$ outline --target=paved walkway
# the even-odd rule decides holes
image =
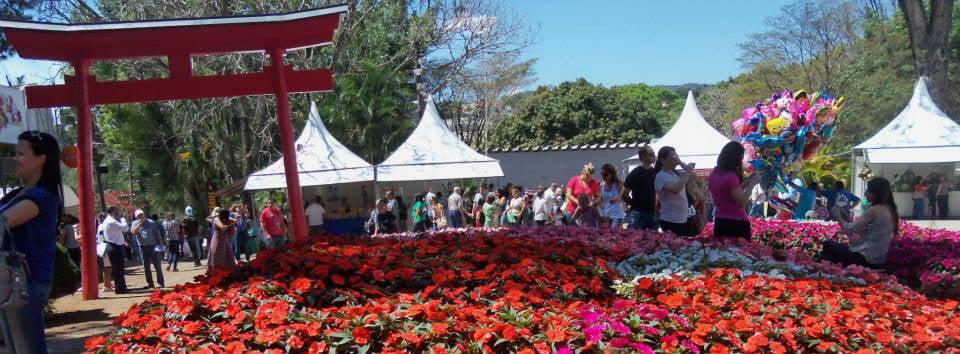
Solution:
[[[944,229],[954,231],[960,231],[960,220],[908,220],[915,225],[922,227],[937,229]]]
[[[50,353],[76,354],[84,351],[83,343],[87,338],[108,333],[114,319],[134,305],[144,301],[149,297],[152,291],[144,289],[146,284],[142,266],[128,266],[126,280],[131,293],[121,295],[110,292],[100,292],[100,299],[83,302],[81,292],[57,299],[53,305],[53,313],[47,318],[46,333]],[[179,263],[180,272],[164,272],[167,289],[193,281],[195,277],[206,272],[206,265],[195,267],[192,261],[184,261]],[[8,353],[4,348],[0,347],[0,353]]]

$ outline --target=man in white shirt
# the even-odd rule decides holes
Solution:
[[[126,285],[125,278],[125,268],[124,264],[125,258],[125,249],[126,241],[124,237],[124,232],[128,231],[129,227],[125,219],[122,218],[120,208],[111,205],[107,210],[107,216],[101,227],[104,232],[104,238],[106,242],[106,247],[105,252],[109,258],[112,268],[112,275],[115,286],[115,290],[117,294],[124,294],[129,292]]]
[[[307,207],[306,210],[309,226],[309,232],[311,236],[320,234],[323,230],[323,215],[326,211],[322,205],[322,198],[317,194]]]
[[[392,190],[387,190],[385,194],[385,197],[387,205],[387,209],[395,214],[395,216],[398,211],[397,208],[398,207],[394,191]]]
[[[466,213],[463,207],[463,199],[461,195],[462,191],[460,187],[455,187],[453,192],[448,199],[448,226],[452,228],[461,228],[465,227],[464,216]]]
[[[560,198],[557,193],[558,187],[557,183],[553,182],[548,189],[545,190],[543,195],[544,203],[544,207],[546,210],[548,216],[548,220],[553,221],[554,224],[558,224],[556,215],[559,205],[558,201]]]
[[[431,202],[436,196],[435,192],[433,187],[428,187],[427,194],[426,192],[425,198],[425,202],[428,206]]]
[[[479,221],[478,225],[482,226],[483,219],[482,208],[486,198],[487,193],[487,189],[485,185],[481,184],[477,193],[473,197],[473,203],[472,212],[475,220]]]

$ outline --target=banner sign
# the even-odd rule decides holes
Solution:
[[[26,101],[26,97],[23,91],[13,88],[4,86],[0,86],[0,143],[11,144],[16,144],[18,135],[25,130],[27,130],[26,125],[27,112]]]

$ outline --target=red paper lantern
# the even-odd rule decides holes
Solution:
[[[73,168],[77,168],[79,163],[79,150],[76,145],[72,145],[65,148],[62,153],[62,162],[68,167]]]

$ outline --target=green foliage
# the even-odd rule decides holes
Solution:
[[[491,146],[520,147],[530,147],[548,145],[585,144],[646,141],[663,134],[665,126],[672,124],[679,109],[683,103],[683,99],[672,91],[640,84],[608,88],[590,83],[583,78],[573,82],[564,82],[555,88],[541,87],[521,101],[516,113],[504,121],[491,137]]]
[[[132,173],[134,191],[158,207],[180,210],[184,204],[192,204],[202,214],[207,202],[208,185],[220,189],[281,158],[275,99],[271,96],[234,98],[163,102],[140,105],[102,106],[98,112],[97,129],[103,132],[104,150],[111,168],[106,187],[126,190]],[[368,161],[377,162],[401,143],[412,128],[413,105],[416,95],[409,83],[417,52],[414,43],[433,33],[430,10],[415,18],[408,11],[409,1],[352,1],[332,46],[302,49],[288,53],[286,61],[297,69],[331,67],[336,74],[336,92],[317,95],[291,95],[291,112],[296,132],[302,127],[312,100],[317,100],[322,117],[333,135]],[[96,4],[106,20],[123,21],[165,18],[248,15],[297,11],[329,5],[340,1],[251,1],[103,0]],[[99,62],[93,69],[94,75],[107,80],[124,80],[163,77],[167,71],[165,57]],[[194,56],[194,72],[199,75],[249,73],[263,71],[266,57],[259,53]]]
[[[805,162],[803,167],[798,174],[804,181],[816,181],[826,186],[830,186],[836,181],[842,181],[847,185],[851,185],[850,177],[852,172],[850,157],[849,153],[836,153],[837,148],[830,148],[831,144],[822,150],[812,159]]]
[[[380,67],[371,61],[363,61],[360,71],[337,76],[335,93],[321,96],[323,112],[331,131],[342,132],[338,135],[350,137],[341,140],[347,147],[372,163],[378,163],[385,159],[394,149],[400,145],[413,129],[414,121],[408,117],[416,109],[412,101],[416,94],[403,76]]]

